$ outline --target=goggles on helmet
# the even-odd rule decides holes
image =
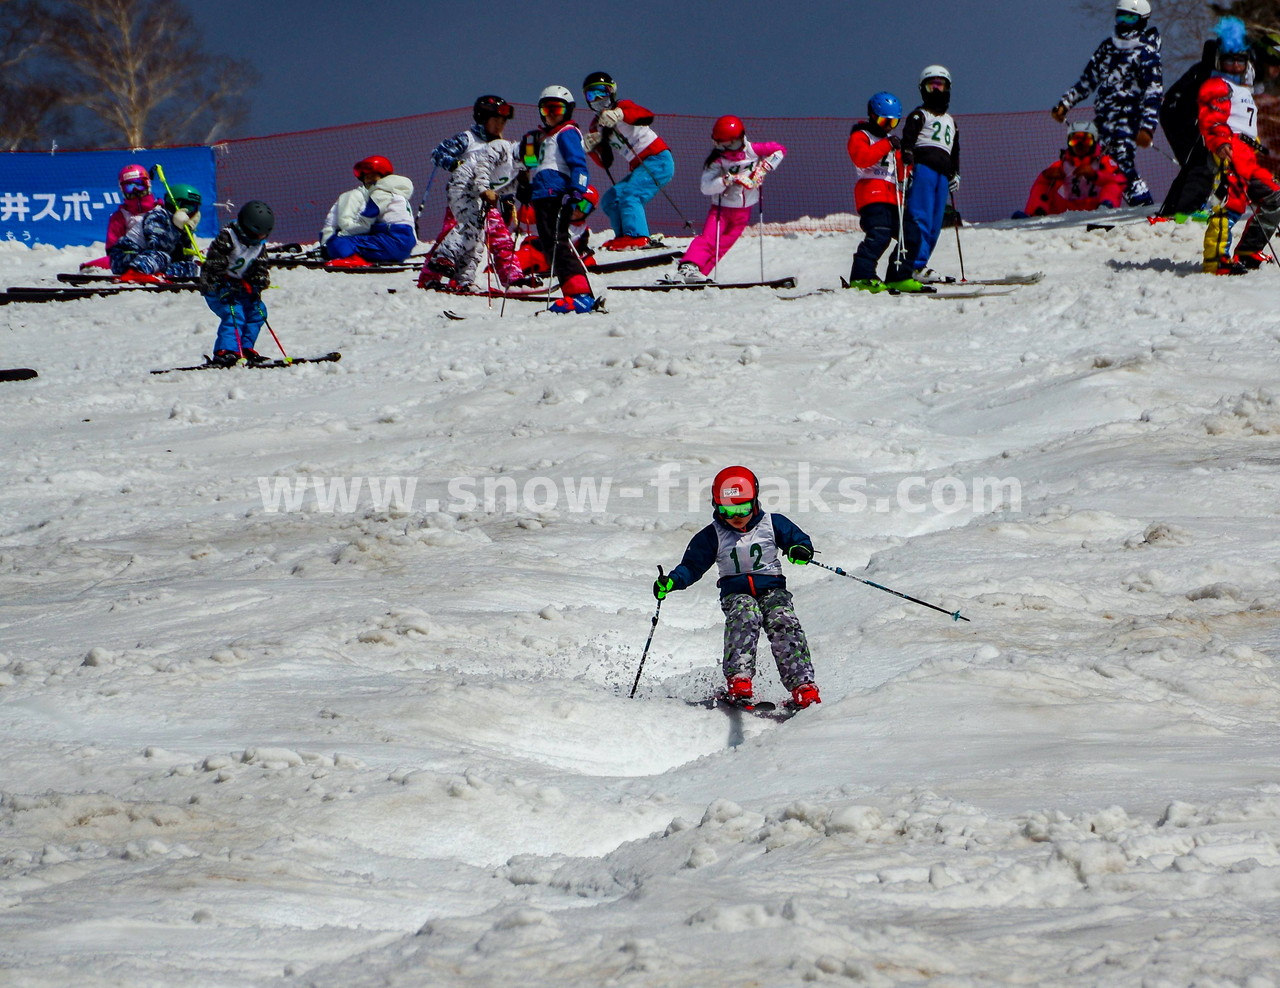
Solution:
[[[562,116],[567,113],[569,104],[563,100],[551,99],[547,99],[539,102],[539,112],[543,119],[549,116],[559,115]]]
[[[580,213],[584,218],[592,212],[595,207],[590,200],[584,197],[574,203],[574,209]]]
[[[514,114],[514,107],[508,103],[495,104],[486,104],[482,109],[483,113],[491,117],[499,117],[510,120]]]
[[[922,89],[927,92],[947,92],[950,88],[950,84],[944,79],[940,77],[932,77],[923,81],[922,85]]]
[[[1237,53],[1233,52],[1223,54],[1220,59],[1221,71],[1231,74],[1241,74],[1248,70],[1248,57],[1243,53]]]
[[[725,141],[719,141],[713,142],[716,148],[722,150],[741,150],[744,146],[744,137],[740,135]]]
[[[599,101],[612,98],[615,91],[615,87],[602,83],[598,83],[588,86],[584,91],[584,95],[589,105]]]
[[[148,192],[148,183],[140,179],[126,179],[120,185],[123,195],[128,198],[142,197]]]
[[[896,128],[899,122],[899,118],[893,117],[877,116],[874,121],[879,128],[887,132],[891,131]]]
[[[1131,27],[1135,27],[1139,25],[1142,19],[1140,15],[1133,12],[1121,11],[1116,13],[1115,18],[1115,22],[1118,26]]]
[[[752,501],[747,503],[736,505],[718,505],[716,508],[717,514],[723,517],[746,517],[750,515],[754,509]]]
[[[1096,142],[1094,136],[1086,132],[1079,132],[1068,135],[1067,142],[1069,148],[1074,151],[1079,152],[1088,152],[1094,149]]]

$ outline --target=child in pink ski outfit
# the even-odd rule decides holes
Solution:
[[[158,202],[150,192],[150,176],[146,168],[136,163],[124,167],[119,174],[118,181],[121,192],[121,204],[109,219],[105,244],[108,251],[127,233],[141,225],[143,218]],[[80,267],[82,271],[100,269],[110,272],[110,258],[106,256],[83,263]]]
[[[702,232],[693,239],[679,263],[676,275],[687,284],[704,283],[719,262],[739,238],[749,221],[752,207],[759,201],[759,183],[785,158],[786,148],[779,143],[746,141],[744,124],[737,116],[722,116],[715,123],[711,132],[715,147],[706,160],[701,180],[701,192],[715,198]]]

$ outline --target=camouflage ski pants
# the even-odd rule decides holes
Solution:
[[[1136,164],[1136,133],[1130,121],[1113,121],[1097,118],[1095,120],[1106,151],[1115,161],[1128,180],[1124,195],[1127,204],[1134,198],[1150,194],[1145,180],[1140,177]]]
[[[448,197],[449,205],[456,224],[439,243],[435,252],[438,257],[449,262],[454,271],[453,278],[459,285],[469,285],[474,282],[484,246],[485,232],[485,209],[487,203],[470,193],[468,189],[450,190]]]
[[[720,599],[725,618],[723,670],[726,680],[741,676],[754,677],[757,643],[762,627],[768,638],[782,683],[789,691],[802,684],[814,682],[813,668],[806,636],[794,611],[792,595],[786,589],[772,589],[757,597],[746,594],[731,594]]]

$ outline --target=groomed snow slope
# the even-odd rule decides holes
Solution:
[[[340,364],[150,376],[148,369],[199,362],[215,322],[198,296],[144,295],[0,308],[0,366],[37,366],[40,379],[0,385],[0,790],[0,981],[12,986],[683,986],[1280,985],[1280,564],[1279,270],[1231,280],[1198,275],[1200,226],[1152,226],[1121,212],[1115,230],[1087,232],[1083,218],[965,229],[969,277],[1043,270],[1045,280],[1004,297],[952,302],[833,293],[782,301],[769,291],[610,295],[610,314],[566,318],[416,292],[409,276],[276,272],[270,321],[292,353],[344,352]],[[654,607],[649,585],[708,517],[688,486],[739,460],[792,486],[783,510],[813,536],[823,561],[969,616],[966,624],[812,567],[787,569],[825,700],[784,724],[692,706],[717,682],[722,620],[710,578],[665,602],[636,700],[627,698]],[[801,291],[838,283],[856,236],[768,238],[767,275],[798,274]],[[1021,509],[940,511],[927,502],[947,481],[1016,480]],[[312,481],[416,479],[411,503],[377,505],[366,483],[350,511],[320,509]],[[76,266],[80,253],[0,245],[3,281],[31,285]],[[510,480],[532,503],[469,508],[453,495],[487,481]],[[720,272],[725,281],[758,276],[757,242],[743,241]],[[611,482],[601,510],[570,510],[566,490]],[[267,510],[260,487],[304,494],[297,510]],[[839,478],[863,478],[864,511],[834,496]],[[760,692],[782,699],[765,649]],[[801,505],[801,476],[830,485]],[[956,271],[949,230],[934,261]],[[677,478],[665,511],[655,481]]]

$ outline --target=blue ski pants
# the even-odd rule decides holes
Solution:
[[[403,224],[388,225],[376,222],[367,234],[355,235],[336,234],[325,243],[323,249],[326,256],[331,259],[346,258],[357,254],[369,261],[386,262],[402,262],[409,257],[417,243],[416,233],[411,225]]]
[[[239,353],[244,350],[253,349],[258,335],[267,317],[267,309],[261,298],[243,293],[239,293],[225,300],[216,295],[206,295],[205,300],[210,309],[219,317],[220,321],[214,347],[215,351],[230,351]]]
[[[615,236],[648,237],[650,233],[645,207],[673,177],[675,169],[674,157],[668,149],[646,158],[633,170],[604,193],[600,201],[600,207],[610,219]]]
[[[926,267],[940,234],[949,195],[949,182],[946,176],[925,165],[916,165],[906,201],[907,214],[915,223],[919,231],[919,245],[915,253],[912,266],[916,272]]]

